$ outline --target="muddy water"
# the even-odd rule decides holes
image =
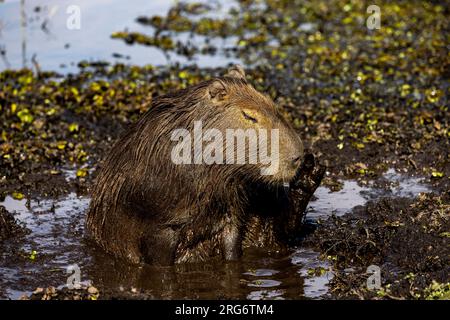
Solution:
[[[122,261],[118,261],[105,254],[84,238],[84,218],[89,202],[88,198],[70,194],[63,199],[19,200],[8,197],[1,203],[31,230],[30,234],[18,242],[6,242],[0,261],[0,298],[8,298],[17,299],[24,294],[28,294],[37,287],[64,286],[67,280],[67,266],[78,265],[81,272],[81,281],[90,282],[102,290],[113,295],[122,292],[143,292],[151,298],[194,298],[207,299],[224,298],[279,299],[320,298],[327,294],[327,285],[333,274],[329,265],[319,259],[318,253],[307,247],[298,248],[289,256],[270,253],[260,250],[249,250],[239,262],[227,263],[209,263],[185,265],[170,267],[132,266]],[[431,191],[419,179],[400,175],[393,170],[389,170],[381,180],[361,188],[355,181],[343,181],[343,190],[331,193],[327,188],[320,187],[315,194],[317,199],[312,201],[308,209],[308,223],[328,217],[332,214],[341,215],[358,205],[362,205],[369,200],[388,195],[399,196],[414,196],[421,192]],[[311,276],[311,269],[322,269],[318,276]]]

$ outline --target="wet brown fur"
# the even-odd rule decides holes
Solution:
[[[249,243],[248,239],[265,239],[258,233],[279,228],[269,226],[274,216],[283,217],[280,211],[287,210],[290,200],[281,183],[293,180],[299,164],[293,160],[303,156],[303,146],[296,133],[279,113],[271,99],[255,90],[245,79],[242,69],[236,67],[226,76],[206,81],[185,89],[156,98],[149,110],[120,137],[103,163],[93,190],[92,199],[87,219],[87,227],[92,237],[107,251],[117,256],[126,258],[136,263],[141,262],[166,265],[179,262],[200,261],[216,256],[229,260],[238,258],[242,253],[243,242]],[[280,132],[280,153],[282,159],[278,174],[274,176],[261,176],[259,164],[229,165],[176,165],[169,159],[174,142],[169,139],[175,128],[192,129],[195,120],[203,120],[203,129],[216,128],[223,131],[227,128],[278,128]],[[262,211],[254,212],[261,202],[260,194],[264,194],[265,201],[269,203]],[[254,123],[243,117],[242,110],[258,117],[258,122]],[[265,215],[270,218],[263,220],[253,221]],[[261,214],[269,208],[274,208],[273,212]]]

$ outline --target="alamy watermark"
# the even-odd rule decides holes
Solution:
[[[375,5],[370,5],[369,7],[368,5],[366,12],[371,15],[367,18],[366,23],[366,25],[369,30],[380,29],[381,27],[381,10],[379,6]]]
[[[367,289],[372,290],[377,290],[381,289],[381,270],[379,266],[375,265],[370,265],[365,272],[371,275],[367,278]]]
[[[66,21],[66,25],[67,29],[72,30],[80,30],[81,28],[81,10],[80,6],[76,5],[71,5],[67,7],[66,12],[69,15]]]
[[[224,134],[221,130],[214,128],[203,129],[202,121],[195,121],[192,134],[189,130],[183,128],[175,129],[172,133],[170,140],[177,142],[171,153],[171,159],[174,164],[204,164],[208,165],[217,164],[259,164],[263,165],[260,171],[262,175],[273,175],[277,173],[279,168],[279,129],[226,129]]]
[[[69,265],[66,269],[66,273],[71,275],[67,278],[66,284],[69,289],[76,289],[81,287],[81,272],[80,267],[76,264],[72,265]]]

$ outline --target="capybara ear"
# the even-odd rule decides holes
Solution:
[[[209,85],[208,90],[209,95],[211,100],[218,101],[224,101],[227,95],[227,91],[224,83],[220,80],[216,79]]]
[[[240,79],[245,80],[246,75],[244,70],[242,66],[238,64],[235,65],[228,69],[228,73],[226,75],[227,77],[231,77]]]

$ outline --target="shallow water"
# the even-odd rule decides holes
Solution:
[[[376,199],[382,196],[409,197],[412,198],[422,192],[429,192],[432,190],[426,185],[421,182],[422,178],[408,176],[399,174],[393,169],[389,169],[377,183],[372,182],[367,186],[360,186],[356,181],[350,180],[343,181],[343,187],[340,191],[332,192],[327,187],[319,187],[314,194],[318,199],[317,201],[312,201],[309,206],[307,217],[312,219],[325,218],[332,214],[339,216],[344,214],[356,206],[363,205],[368,201]],[[386,185],[385,189],[379,185]]]
[[[16,214],[17,219],[25,224],[32,232],[19,242],[6,242],[0,264],[0,297],[16,299],[31,292],[37,287],[64,286],[67,280],[67,266],[76,264],[81,268],[81,281],[89,281],[99,288],[109,292],[134,291],[142,291],[154,298],[194,298],[207,299],[224,298],[279,299],[320,298],[327,294],[327,284],[334,274],[328,264],[320,260],[318,253],[307,247],[301,247],[288,256],[257,250],[249,250],[240,261],[231,263],[208,263],[184,265],[172,267],[132,266],[122,261],[115,260],[84,239],[84,220],[89,201],[88,197],[79,197],[73,193],[61,199],[32,200],[28,203],[24,200],[15,200],[9,196],[1,203],[7,210]],[[338,192],[330,192],[326,187],[320,187],[314,195],[318,198],[310,203],[307,216],[309,222],[335,214],[341,215],[358,205],[363,205],[366,201],[387,195],[402,196],[412,196],[431,190],[417,178],[403,176],[390,169],[382,179],[384,188],[375,183],[363,188],[354,181],[344,181],[344,188]],[[308,270],[322,267],[323,271],[318,277],[309,275]]]
[[[42,70],[58,71],[62,73],[74,72],[78,70],[77,64],[80,60],[119,62],[127,63],[131,60],[134,65],[165,65],[169,63],[195,63],[201,67],[210,66],[223,66],[229,63],[238,63],[239,59],[226,57],[222,55],[199,55],[194,61],[188,61],[186,57],[173,54],[169,54],[169,60],[162,50],[156,48],[139,45],[129,46],[124,41],[110,38],[111,33],[127,30],[134,31],[149,35],[153,35],[153,29],[147,26],[143,26],[135,21],[138,16],[165,15],[176,1],[160,0],[133,0],[133,6],[122,0],[39,0],[25,1],[26,25],[23,29],[21,23],[21,8],[19,0],[10,0],[0,4],[0,49],[5,50],[6,54],[0,61],[0,71],[8,68],[17,69],[24,66],[32,67],[31,60],[34,54]],[[67,11],[69,7],[74,5],[80,7],[80,29],[71,30],[67,26],[67,21],[70,15]],[[228,11],[233,2],[219,1],[213,1],[214,15],[221,15]],[[233,38],[223,40],[212,39],[211,43],[221,47],[226,47],[235,41]],[[197,36],[190,41],[197,44],[204,44],[204,38]],[[174,38],[184,42],[189,38],[189,34],[182,34]],[[112,55],[119,54],[123,57],[116,58]],[[40,12],[35,12],[36,8],[40,8]],[[47,28],[42,28],[44,21]]]

